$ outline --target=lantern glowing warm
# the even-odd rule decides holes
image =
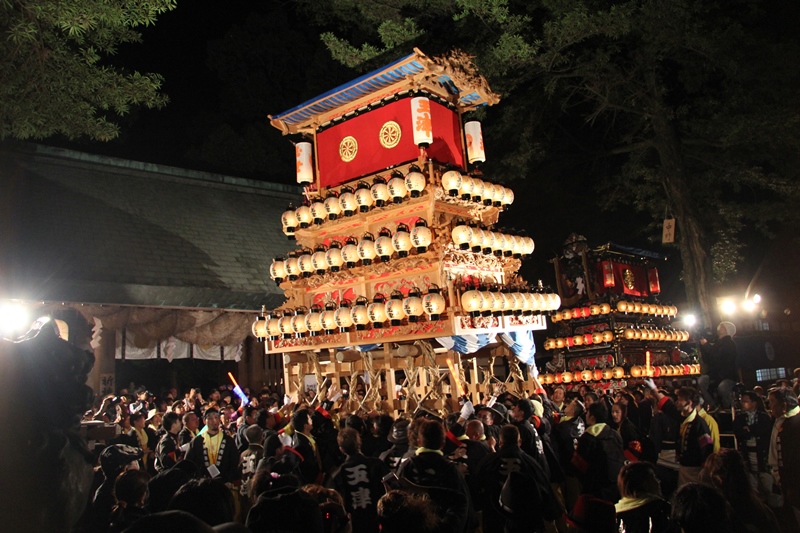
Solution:
[[[503,196],[501,200],[501,204],[505,207],[509,206],[513,203],[514,199],[514,192],[509,188],[504,188],[503,192]]]
[[[351,306],[350,301],[345,299],[341,301],[339,306],[334,313],[334,319],[337,326],[339,327],[341,332],[344,332],[353,325],[353,322],[351,314]]]
[[[470,316],[475,317],[479,316],[483,307],[483,296],[480,290],[472,289],[461,294],[461,306],[464,311],[470,314]]]
[[[357,247],[359,257],[364,265],[371,265],[376,255],[374,237],[371,233],[365,233],[362,237]]]
[[[471,196],[471,200],[476,203],[481,203],[483,198],[485,183],[483,180],[477,177],[473,177],[473,187]]]
[[[522,250],[523,255],[529,255],[533,253],[535,246],[534,240],[530,237],[524,236],[526,237],[522,237],[523,241]]]
[[[338,241],[332,241],[329,248],[326,253],[325,260],[331,272],[338,272],[344,263],[344,260],[342,256],[341,245]]]
[[[556,343],[555,339],[551,338],[549,338],[545,340],[544,345],[545,350],[551,350],[556,348]]]
[[[405,178],[399,171],[395,171],[387,184],[388,189],[393,202],[397,204],[402,202],[408,193],[408,190],[406,186]]]
[[[629,304],[627,301],[621,300],[619,301],[618,301],[616,306],[618,311],[623,312],[628,312],[629,310]]]
[[[326,212],[329,220],[336,220],[341,212],[341,207],[339,203],[339,199],[338,194],[334,191],[330,191],[324,203]]]
[[[359,296],[355,301],[353,306],[350,311],[351,319],[357,331],[365,330],[370,321],[368,310],[369,301],[363,296]]]
[[[469,121],[464,124],[465,138],[469,163],[484,162],[486,161],[481,126],[480,122],[476,121]]]
[[[279,311],[277,315],[267,317],[267,330],[270,340],[276,340],[281,337],[280,324],[280,320],[281,316]]]
[[[441,178],[442,186],[449,196],[453,197],[458,196],[462,181],[462,175],[456,170],[449,170],[444,173]]]
[[[469,249],[472,236],[472,229],[462,220],[458,220],[451,231],[451,236],[454,242],[461,250],[465,250]]]
[[[568,371],[561,374],[562,377],[562,381],[565,383],[569,383],[573,381],[573,373]]]
[[[420,168],[417,165],[413,164],[409,167],[409,170],[405,177],[405,186],[409,193],[411,198],[416,198],[420,197],[426,186],[426,179]]]
[[[357,185],[355,193],[354,193],[356,202],[359,208],[359,212],[367,212],[374,206],[374,199],[371,192],[370,185],[364,181],[360,181]]]
[[[493,183],[485,181],[483,191],[483,204],[486,206],[491,206],[494,200],[495,186]]]
[[[305,315],[304,321],[307,329],[311,336],[315,336],[322,330],[321,315],[321,308],[317,305],[312,306],[309,314]]]
[[[371,194],[376,207],[384,207],[390,198],[390,194],[384,177],[378,176],[373,180],[373,184],[371,187]]]
[[[339,204],[341,211],[344,216],[352,216],[357,210],[358,206],[354,192],[350,187],[345,186],[341,190],[339,198]]]
[[[395,251],[397,251],[400,258],[407,257],[412,247],[412,241],[408,226],[400,222],[397,227],[395,232],[391,239],[392,246]],[[380,252],[379,250],[379,255],[383,255]]]
[[[351,268],[355,267],[360,258],[358,252],[358,242],[356,238],[351,236],[346,239],[345,244],[342,248],[342,256],[346,268]]]
[[[265,316],[259,315],[256,320],[252,325],[251,332],[258,342],[264,342],[268,336],[267,329],[267,321]]]
[[[637,378],[642,377],[643,372],[643,368],[640,366],[636,365],[631,367],[630,372],[632,377]]]
[[[298,261],[296,255],[295,257],[295,252],[290,252],[289,256],[285,263],[285,267],[290,281],[294,281],[298,279],[300,273]]]
[[[385,307],[385,297],[381,294],[376,294],[373,299],[372,303],[367,306],[368,316],[374,327],[381,328],[387,319]]]
[[[479,292],[481,292],[482,300],[482,316],[487,317],[492,315],[493,298],[489,290],[485,288]]]
[[[429,229],[427,222],[421,218],[415,222],[414,227],[411,232],[411,241],[413,245],[418,253],[425,253],[432,242],[433,235],[432,230]]]
[[[613,369],[609,368],[606,368],[602,370],[602,379],[607,380],[609,380],[613,378]]]
[[[582,380],[586,382],[586,381],[590,381],[594,378],[594,374],[592,370],[586,369],[581,372],[581,374]]]
[[[494,242],[493,236],[491,231],[487,229],[481,229],[481,250],[484,255],[489,255],[492,251],[493,242]]]
[[[548,385],[553,383],[554,382],[554,378],[553,374],[541,374],[539,377],[539,381],[543,384],[544,384]]]
[[[306,249],[305,248],[302,253],[298,258],[298,267],[303,278],[307,278],[314,273],[314,268],[312,258],[313,251]]]
[[[611,312],[611,308],[610,304],[606,303],[602,303],[601,305],[600,303],[600,311],[601,315],[609,314]]]
[[[287,277],[287,273],[285,267],[285,261],[283,257],[275,257],[273,261],[269,268],[270,276],[277,284],[281,284],[286,277]]]
[[[426,147],[433,143],[433,136],[430,100],[425,97],[415,97],[411,99],[411,114],[414,143],[419,146]]]
[[[337,328],[335,317],[336,305],[330,302],[325,306],[325,311],[322,312],[320,320],[322,327],[326,334],[331,334],[336,333],[336,326]]]
[[[428,293],[423,296],[422,301],[424,311],[428,316],[429,320],[439,320],[446,307],[446,301],[444,297],[441,293],[441,289],[434,284],[428,289]]]
[[[284,229],[286,231],[294,232],[299,224],[299,222],[296,215],[296,211],[293,205],[290,203],[288,209],[282,214],[281,218],[281,222]]]
[[[293,316],[289,314],[285,314],[284,316],[279,319],[279,328],[282,335],[283,339],[289,339],[293,336],[294,332],[293,328],[291,323]]]
[[[310,206],[305,203],[296,209],[296,216],[299,223],[300,228],[304,229],[309,227],[313,222],[313,217],[312,212]]]
[[[408,321],[411,323],[418,322],[420,316],[424,313],[424,309],[421,292],[417,287],[410,289],[407,297],[403,299],[403,311],[408,317]]]
[[[470,201],[474,185],[473,178],[468,175],[462,175],[462,179],[461,186],[459,189],[459,193],[462,200]]]
[[[327,218],[327,213],[325,209],[324,200],[319,197],[315,197],[311,202],[310,207],[313,219],[313,224],[319,225],[323,223]]]
[[[387,262],[390,260],[394,250],[392,242],[392,238],[391,231],[386,228],[382,228],[379,233],[379,236],[375,242],[375,251],[381,262]],[[409,238],[409,249],[410,247],[410,236]]]
[[[612,342],[614,339],[614,335],[610,330],[606,330],[602,332],[603,338],[603,342],[607,342],[605,343]]]
[[[402,293],[399,291],[393,291],[389,299],[385,304],[386,315],[390,321],[391,326],[397,326],[401,325],[403,319],[407,316],[404,310],[403,302],[404,298]]]
[[[515,299],[510,292],[506,289],[500,292],[504,301],[503,314],[508,317],[514,313],[514,307],[516,303]]]
[[[483,236],[483,230],[473,223],[470,227],[471,229],[470,248],[473,253],[478,253],[481,251],[482,245],[481,247]]]
[[[603,337],[601,332],[593,332],[592,335],[592,343],[595,344],[599,344],[603,342]]]
[[[296,315],[291,318],[291,328],[298,336],[302,337],[308,332],[308,328],[305,321],[306,316],[304,310],[300,309],[296,309]]]
[[[329,267],[328,263],[326,261],[326,256],[327,248],[322,243],[315,248],[315,252],[312,256],[312,264],[315,270],[318,275],[323,275],[328,271]]]

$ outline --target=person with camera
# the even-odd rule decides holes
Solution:
[[[711,343],[704,337],[699,340],[699,347],[701,355],[701,366],[702,374],[697,382],[706,405],[709,410],[716,406],[720,406],[724,409],[730,409],[733,387],[739,378],[736,365],[737,355],[737,349],[732,337],[736,334],[736,327],[732,322],[722,321],[717,328],[718,341]]]

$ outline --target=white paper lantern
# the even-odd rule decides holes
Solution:
[[[419,146],[428,146],[433,143],[433,135],[432,120],[430,100],[425,97],[416,97],[411,99],[411,114],[414,143]]]
[[[296,153],[296,177],[297,183],[303,185],[314,183],[313,154],[313,145],[309,142],[300,142],[295,145]]]
[[[476,121],[469,121],[464,125],[469,163],[482,162],[486,161],[481,126],[480,122]]]

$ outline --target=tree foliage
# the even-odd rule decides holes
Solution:
[[[159,91],[162,81],[160,75],[126,71],[110,64],[107,58],[114,55],[121,44],[140,42],[140,35],[135,28],[153,24],[159,14],[175,8],[177,0],[0,0],[0,138],[44,138],[60,133],[71,139],[84,136],[98,140],[111,140],[119,134],[113,117],[124,115],[134,106],[158,108],[167,103],[167,97]]]
[[[374,1],[329,0],[324,10],[316,0],[307,0],[306,6],[320,24],[339,28],[321,35],[339,61],[372,67],[374,60],[407,54],[413,44],[432,54],[453,46],[471,53],[495,90],[505,94],[502,114],[511,126],[499,132],[521,131],[509,151],[524,168],[500,165],[493,173],[505,177],[533,175],[545,158],[559,157],[584,160],[586,169],[596,170],[603,206],[632,206],[643,215],[642,225],[660,236],[660,220],[671,214],[677,221],[677,247],[681,257],[688,301],[700,308],[708,326],[716,319],[712,285],[734,272],[743,251],[742,229],[755,225],[768,234],[772,224],[796,216],[798,193],[798,142],[800,138],[800,114],[796,105],[798,44],[792,18],[797,12],[781,3],[756,0],[709,1],[705,0],[443,0],[431,2],[394,0]],[[386,32],[388,26],[409,28],[407,41],[398,44],[396,32]],[[562,143],[547,143],[559,128],[567,134],[557,135]],[[551,131],[531,135],[530,128],[546,128]],[[545,157],[523,157],[542,150]]]

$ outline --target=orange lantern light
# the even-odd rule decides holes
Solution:
[[[631,367],[630,372],[632,377],[637,378],[641,377],[643,373],[643,370],[641,366],[636,365]]]
[[[613,376],[615,379],[619,379],[623,378],[625,373],[623,367],[617,366],[613,368]]]
[[[564,372],[561,374],[562,380],[565,383],[569,383],[573,381],[573,376],[572,372],[566,371],[568,372]]]
[[[594,373],[591,369],[586,369],[581,372],[581,377],[583,381],[591,381],[594,377]]]

